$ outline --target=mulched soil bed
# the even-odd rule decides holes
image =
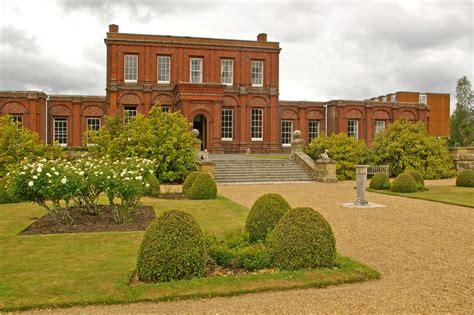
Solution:
[[[182,193],[162,193],[156,198],[160,199],[164,199],[181,200],[190,200],[187,196]]]
[[[40,218],[31,218],[37,220],[18,235],[52,234],[63,233],[101,232],[106,231],[140,231],[145,230],[148,226],[156,217],[153,207],[149,206],[142,206],[135,209],[131,216],[133,222],[126,224],[116,224],[113,218],[111,206],[105,205],[100,205],[101,210],[99,215],[86,214],[82,207],[70,207],[70,215],[74,221],[69,225],[56,223],[56,222],[49,213]]]

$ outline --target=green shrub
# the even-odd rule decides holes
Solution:
[[[18,199],[13,197],[9,190],[7,185],[8,183],[7,178],[0,178],[0,204],[13,203],[20,201]]]
[[[155,175],[152,175],[148,177],[148,185],[147,190],[145,195],[151,197],[159,197],[159,196],[161,192],[160,187],[160,183],[158,179],[157,179]]]
[[[339,180],[351,179],[355,179],[355,165],[363,163],[366,158],[367,152],[367,148],[365,142],[362,140],[357,140],[351,137],[349,137],[344,132],[339,134],[333,134],[329,137],[324,135],[316,138],[310,143],[309,147],[304,150],[314,160],[320,159],[320,155],[327,149],[329,152],[329,157],[333,160],[337,161],[336,168],[336,175]]]
[[[180,279],[186,279],[197,276],[203,276],[207,260],[206,247],[202,231],[194,218],[189,214],[176,210],[172,210],[166,212],[161,216],[152,222],[146,231],[139,250],[137,265],[137,272],[140,280],[150,282],[163,282]]]
[[[370,155],[373,159],[372,163],[379,165],[389,165],[390,173],[391,176],[396,176],[411,168],[419,171],[425,179],[437,179],[452,176],[452,165],[447,147],[445,139],[439,139],[429,134],[427,130],[426,126],[423,122],[413,123],[406,121],[396,121],[391,124],[382,132],[377,134],[373,143]]]
[[[236,265],[239,267],[250,271],[263,269],[271,267],[273,262],[273,256],[271,250],[263,244],[256,244],[241,248],[237,250]]]
[[[249,238],[249,234],[246,232],[239,229],[237,229],[225,233],[223,242],[227,247],[232,248],[236,248],[248,246]]]
[[[215,199],[217,196],[217,189],[216,184],[214,178],[210,174],[206,173],[201,173],[195,179],[191,187],[188,191],[187,195],[190,199],[194,200]]]
[[[245,246],[233,248],[224,243],[220,243],[211,245],[208,250],[209,256],[220,266],[232,268],[240,268],[252,271],[272,267],[273,258],[271,250],[263,244],[259,244],[249,245],[248,242]]]
[[[406,173],[402,173],[396,177],[391,186],[391,191],[393,192],[406,193],[416,192],[417,190],[417,186],[416,182],[412,176]]]
[[[192,172],[187,176],[185,181],[184,182],[182,188],[182,193],[186,195],[191,187],[194,181],[201,173],[202,172],[195,171],[193,172]]]
[[[57,145],[46,146],[40,142],[38,134],[27,128],[19,128],[18,124],[13,121],[9,115],[0,116],[0,177],[2,177],[10,171],[25,158],[32,159],[39,159],[43,157],[48,158],[58,158],[63,153],[63,149]]]
[[[274,193],[270,193],[263,195],[257,199],[251,209],[247,218],[245,228],[249,233],[249,238],[250,242],[266,241],[267,236],[274,228],[277,223],[285,213],[287,213],[291,208],[284,198],[278,194]]]
[[[407,172],[410,176],[412,176],[416,183],[417,189],[417,190],[421,190],[425,187],[424,183],[424,179],[421,173],[415,170],[411,169],[405,171]]]
[[[327,267],[334,266],[336,255],[335,239],[331,228],[328,222],[318,212],[311,208],[295,208],[284,215],[275,227],[270,240],[270,246],[274,254],[274,265],[282,269],[289,270],[295,270],[304,268]]]
[[[464,170],[457,176],[456,181],[456,186],[461,187],[474,187],[474,170]]]
[[[105,124],[97,131],[89,130],[85,135],[89,142],[97,145],[87,147],[91,154],[95,156],[113,156],[115,160],[127,157],[140,157],[154,160],[156,164],[156,175],[161,183],[184,179],[191,171],[195,170],[195,163],[194,159],[195,151],[193,146],[194,136],[190,133],[190,122],[178,112],[164,113],[156,103],[150,111],[147,118],[140,114],[128,121],[121,115],[112,116],[105,119]]]
[[[370,187],[371,189],[380,190],[385,190],[390,189],[391,183],[390,185],[390,180],[387,174],[385,173],[378,173],[374,175],[370,182],[369,188]]]

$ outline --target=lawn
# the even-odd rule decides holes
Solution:
[[[63,307],[75,305],[124,303],[143,301],[157,301],[216,296],[227,296],[253,292],[310,287],[321,287],[333,284],[355,282],[378,278],[378,273],[368,267],[344,257],[337,257],[338,268],[291,272],[277,272],[224,277],[211,277],[157,284],[129,285],[129,279],[135,267],[136,255],[144,232],[113,232],[16,236],[36,218],[42,216],[45,212],[39,207],[29,203],[0,205],[0,310],[16,310],[47,307]],[[248,209],[220,196],[218,199],[201,201],[144,199],[144,204],[153,206],[158,214],[170,209],[180,209],[188,212],[195,217],[204,231],[221,236],[227,231],[243,227]]]
[[[368,191],[393,195],[418,199],[422,199],[426,200],[439,202],[456,205],[464,206],[474,208],[474,188],[463,187],[449,186],[434,186],[430,187],[426,187],[429,189],[426,191],[411,193],[397,193],[389,191],[384,191],[378,190],[368,189]]]

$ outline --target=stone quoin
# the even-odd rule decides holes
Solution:
[[[443,137],[449,136],[450,95],[441,93],[399,92],[359,101],[345,100],[332,100],[325,102],[279,100],[279,58],[281,50],[279,42],[268,41],[267,34],[259,33],[256,40],[237,40],[120,33],[118,25],[111,24],[105,39],[107,59],[106,96],[62,95],[50,95],[36,91],[0,91],[0,115],[9,114],[23,126],[37,132],[43,141],[49,143],[55,141],[64,146],[76,147],[85,145],[83,135],[87,128],[99,128],[103,123],[103,117],[123,111],[132,116],[139,113],[146,116],[153,105],[160,103],[164,111],[180,111],[193,125],[202,141],[201,148],[213,153],[270,152],[290,151],[293,130],[301,130],[301,137],[307,144],[314,138],[324,134],[345,132],[358,139],[363,139],[370,144],[377,133],[396,120],[424,121],[431,135]]]

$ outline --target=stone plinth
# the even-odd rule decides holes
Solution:
[[[198,170],[200,172],[204,172],[208,173],[212,176],[214,177],[214,167],[215,163],[210,160],[202,160],[197,162]]]
[[[314,162],[314,172],[316,181],[328,183],[333,183],[337,182],[336,171],[336,161],[328,159],[319,159],[315,161]]]
[[[369,201],[365,200],[365,195],[367,179],[367,170],[369,166],[370,165],[356,165],[356,183],[357,195],[357,199],[354,203],[357,205],[367,205]]]

